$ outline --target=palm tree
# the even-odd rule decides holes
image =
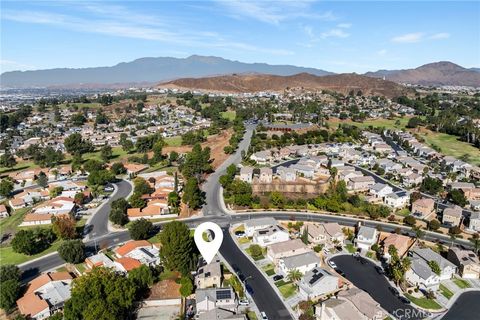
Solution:
[[[287,276],[288,280],[295,283],[301,279],[302,277],[302,273],[297,269],[293,269],[289,271]]]

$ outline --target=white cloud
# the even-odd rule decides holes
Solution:
[[[321,38],[323,39],[332,37],[337,38],[345,38],[349,37],[350,34],[341,29],[332,29],[325,32],[321,33]]]
[[[338,28],[342,28],[347,29],[351,27],[352,25],[349,23],[341,23],[337,25]]]
[[[386,49],[382,49],[378,51],[377,50],[377,55],[383,56],[387,54],[387,50]]]
[[[400,43],[413,43],[418,42],[422,40],[424,36],[424,33],[420,32],[415,32],[417,33],[410,33],[397,36],[391,39],[393,42]]]
[[[446,39],[450,37],[450,34],[448,33],[437,33],[432,35],[431,34],[430,39],[436,40],[445,39]]]
[[[16,70],[23,70],[21,71],[27,70],[36,69],[36,67],[31,65],[21,63],[16,61],[4,59],[0,59],[0,73]]]
[[[321,13],[315,13],[311,11],[311,6],[312,0],[282,1],[264,1],[242,0],[217,0],[215,1],[228,10],[228,15],[238,19],[244,17],[270,24],[277,25],[286,20],[291,20],[299,18],[304,18],[328,21],[336,20],[337,18],[332,11],[328,11]]]
[[[153,15],[141,14],[133,12],[127,8],[120,6],[102,6],[99,2],[92,5],[80,5],[76,2],[72,8],[89,11],[89,16],[61,14],[45,11],[3,10],[2,19],[25,23],[48,25],[72,31],[101,34],[110,36],[139,39],[172,43],[196,48],[215,47],[226,49],[235,48],[248,51],[260,52],[277,55],[291,55],[293,51],[273,48],[262,48],[250,44],[229,40],[216,32],[201,30],[185,25],[180,22],[167,24],[162,18]],[[111,14],[106,15],[107,11]]]

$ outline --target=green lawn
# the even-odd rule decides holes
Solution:
[[[248,311],[247,314],[247,318],[250,320],[258,320],[258,319],[254,311]]]
[[[27,208],[23,208],[13,211],[12,215],[6,218],[1,219],[0,222],[0,234],[4,234],[5,232],[9,232],[14,233],[16,230],[19,224],[21,224],[23,220],[25,215],[29,212],[30,212],[31,208]]]
[[[396,212],[397,215],[403,216],[405,217],[410,215],[411,213],[409,209],[408,208],[404,208]]]
[[[279,286],[278,283],[280,282],[277,282],[276,285],[284,298],[286,299],[292,296],[296,293],[296,288],[295,284],[290,282],[284,283],[284,284]]]
[[[454,294],[454,293],[442,284],[440,284],[439,288],[442,295],[446,297],[448,299],[450,299]]]
[[[76,105],[79,109],[80,110],[85,107],[92,108],[92,109],[96,108],[100,108],[103,106],[99,103],[97,102],[93,102],[91,103],[71,103],[68,105],[72,106]],[[58,105],[60,109],[61,108],[67,108],[67,105],[64,103]]]
[[[345,247],[346,250],[350,253],[355,253],[357,250],[353,244],[347,244]]]
[[[384,127],[388,129],[405,129],[406,125],[410,118],[408,117],[399,118],[389,119],[385,119],[381,118],[377,119],[368,119],[362,122],[354,122],[349,119],[345,120],[333,119],[328,120],[327,123],[332,127],[336,128],[340,123],[344,123],[354,125],[360,128],[368,128],[369,126],[378,127]],[[399,124],[396,124],[398,120]]]
[[[160,233],[157,233],[156,235],[146,240],[153,244],[156,243],[160,243]]]
[[[262,250],[263,254],[261,256],[257,257],[253,257],[251,253],[250,248],[246,248],[245,251],[256,261],[261,260],[265,258],[266,248],[262,248]]]
[[[175,136],[171,137],[167,137],[164,139],[168,146],[176,147],[181,146],[182,140],[181,136]]]
[[[469,288],[472,286],[466,281],[462,279],[456,278],[454,279],[453,280],[453,281],[458,287],[462,289]]]
[[[78,263],[80,264],[76,264],[75,266],[78,271],[83,274],[84,273],[86,269],[86,265],[83,263]]]
[[[11,264],[20,264],[34,259],[56,251],[62,242],[62,240],[56,240],[49,248],[42,252],[31,256],[14,252],[11,246],[7,247],[0,248],[0,265]]]
[[[264,266],[263,265],[262,270],[269,276],[271,276],[275,274],[274,268],[273,264],[268,264]]]
[[[421,137],[425,139],[426,143],[431,146],[435,145],[441,148],[441,153],[446,155],[451,156],[458,158],[464,155],[470,156],[468,162],[473,164],[480,165],[480,150],[469,144],[465,142],[458,140],[458,137],[443,133],[439,133],[430,131],[422,132],[424,131],[418,133]]]
[[[178,277],[178,272],[165,269],[161,274],[160,276],[160,280],[165,280],[169,279],[176,280]]]
[[[4,174],[11,172],[23,170],[31,168],[37,167],[39,166],[35,165],[33,161],[22,161],[18,163],[13,167],[12,168],[2,167],[0,165],[0,174]]]
[[[406,297],[413,303],[418,306],[426,309],[435,310],[441,309],[442,307],[434,300],[429,299],[425,298],[416,298],[408,294],[405,294]]]
[[[221,112],[222,117],[227,119],[231,121],[235,120],[236,116],[236,111],[224,111],[226,112]]]
[[[243,238],[239,238],[239,240],[238,240],[240,244],[243,244],[250,243],[250,239],[247,237],[241,237]]]

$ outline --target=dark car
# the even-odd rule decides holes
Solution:
[[[237,273],[239,280],[240,278],[240,281],[244,282],[246,278],[241,272],[239,272]]]
[[[394,295],[398,297],[399,295],[400,297],[400,295],[399,291],[395,288],[393,287],[389,287],[389,289],[392,293]]]
[[[275,275],[273,278],[273,279],[275,282],[283,279],[285,277],[282,275]]]
[[[335,269],[336,272],[343,277],[345,277],[345,273],[341,270],[337,268],[338,269]]]
[[[411,303],[410,300],[409,301],[406,297],[400,296],[399,298],[401,302],[405,304],[409,304]]]
[[[383,274],[385,273],[382,267],[378,266],[375,266],[375,270],[378,272],[376,273]]]
[[[245,285],[246,291],[251,295],[255,294],[254,293],[254,291],[252,287],[246,282]]]

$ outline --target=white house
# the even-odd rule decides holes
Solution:
[[[452,278],[457,271],[457,267],[452,263],[440,255],[429,248],[421,249],[423,248],[417,248],[413,250],[410,253],[412,260],[422,260],[428,267],[428,262],[433,261],[437,263],[440,268],[441,272],[439,276],[439,280],[447,280]]]
[[[236,312],[237,308],[237,302],[235,294],[232,288],[207,288],[203,289],[196,289],[196,308],[197,314],[201,314],[212,310],[217,308],[231,311]]]
[[[267,247],[267,256],[273,263],[277,264],[279,259],[296,255],[308,252],[311,252],[311,249],[306,246],[300,239],[293,239],[295,240],[290,240],[273,244]]]
[[[339,289],[340,283],[340,279],[329,272],[321,268],[314,268],[306,273],[302,279],[299,283],[299,291],[300,295],[306,299],[314,300],[320,297],[328,294],[333,293]]]
[[[273,173],[271,168],[269,168],[263,167],[265,168],[260,168],[260,172],[259,181],[262,183],[271,183],[273,179]]]
[[[267,246],[272,244],[290,240],[288,231],[277,225],[271,225],[264,229],[260,229],[255,231],[253,237],[253,242],[262,246]]]
[[[411,259],[411,267],[405,274],[405,279],[413,285],[418,286],[424,289],[429,290],[437,290],[439,286],[440,281],[440,277],[436,274],[435,274],[427,263],[427,262],[422,259]]]
[[[355,240],[356,245],[359,249],[368,251],[372,245],[376,243],[377,241],[378,235],[378,231],[374,228],[369,227],[365,226],[361,226],[358,232],[357,237]]]
[[[245,221],[244,225],[245,229],[245,235],[252,238],[256,230],[264,229],[270,226],[274,226],[278,224],[277,223],[275,219],[270,217],[266,217],[264,218],[256,218]]]
[[[399,192],[394,192],[387,194],[384,198],[384,202],[386,205],[391,207],[397,209],[405,207],[409,202],[409,198],[410,200],[409,194],[405,191],[397,191]]]
[[[475,231],[480,232],[480,212],[472,212],[470,216],[469,223],[469,229]]]
[[[296,180],[296,173],[294,169],[282,166],[281,166],[277,168],[277,174],[280,176],[281,180],[288,182],[292,182]]]
[[[392,187],[386,184],[381,183],[377,183],[370,187],[369,193],[374,196],[378,198],[382,198],[387,195],[393,192],[393,191]]]
[[[252,183],[253,175],[253,168],[251,167],[245,166],[240,169],[240,180],[241,180],[248,183]]]
[[[304,274],[308,271],[312,270],[314,268],[319,267],[321,263],[319,257],[315,253],[310,251],[311,252],[302,253],[297,255],[281,258],[278,263],[278,268],[284,275],[288,275],[289,272],[293,270],[297,270]]]

